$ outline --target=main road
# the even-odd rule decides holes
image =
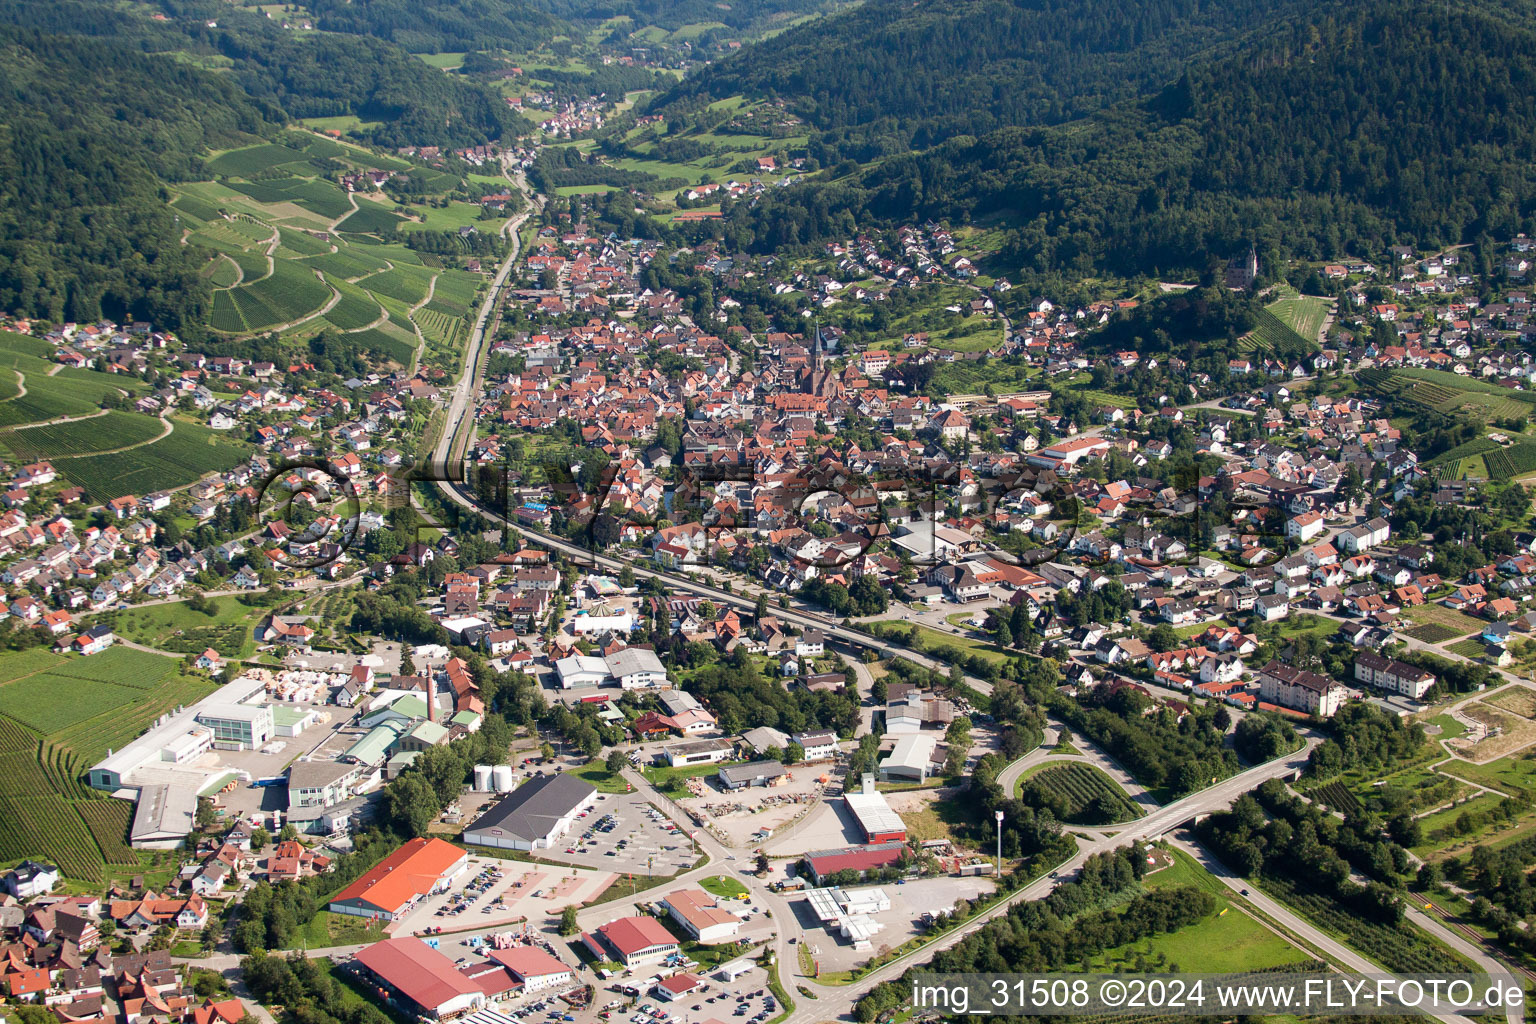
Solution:
[[[451,458],[455,441],[479,387],[479,370],[489,324],[502,291],[520,255],[521,245],[519,229],[536,208],[522,172],[518,171],[510,177],[526,204],[525,209],[505,224],[502,231],[512,242],[508,254],[498,269],[479,311],[468,343],[465,366],[451,397],[442,434],[433,453],[435,463],[442,466]]]

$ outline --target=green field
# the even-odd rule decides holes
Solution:
[[[267,613],[263,607],[242,604],[232,596],[208,599],[214,614],[192,610],[184,601],[129,608],[107,614],[100,619],[109,623],[115,632],[126,638],[158,649],[197,654],[211,647],[227,658],[249,657],[255,651],[254,626]]]
[[[723,898],[731,898],[747,892],[746,887],[734,879],[723,875],[717,875],[703,880],[699,883],[701,888],[715,896]]]
[[[208,683],[182,677],[178,660],[116,646],[90,658],[58,656],[41,649],[0,652],[0,864],[28,857],[46,858],[58,864],[71,882],[94,887],[109,878],[123,878],[146,869],[148,860],[125,844],[131,805],[91,791],[82,784],[81,775],[110,748],[120,747],[168,709],[204,697],[211,689]]]
[[[55,468],[70,480],[84,488],[91,503],[97,505],[128,494],[140,495],[193,483],[207,473],[231,469],[249,457],[250,445],[198,424],[177,420],[170,434],[147,445],[114,454],[61,458],[54,461]]]
[[[1233,895],[1224,885],[1181,850],[1171,850],[1175,863],[1147,876],[1143,884],[1149,889],[1191,886],[1207,892],[1217,904],[1212,915],[1199,922],[1173,932],[1156,935],[1138,942],[1108,950],[1094,959],[1093,969],[1103,971],[1133,969],[1136,963],[1157,964],[1187,972],[1231,972],[1267,970],[1311,960],[1306,953],[1247,914],[1234,903]]]

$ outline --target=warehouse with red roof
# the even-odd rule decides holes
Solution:
[[[389,921],[398,920],[427,895],[445,890],[468,866],[468,852],[440,839],[423,837],[410,840],[376,866],[342,890],[328,905],[331,912]]]
[[[490,958],[505,967],[522,986],[525,992],[531,992],[572,981],[573,973],[570,967],[556,957],[536,946],[514,946],[509,948],[492,950],[489,954]]]
[[[898,864],[907,848],[903,842],[890,841],[840,849],[819,851],[808,854],[806,858],[814,883],[819,886],[825,884],[825,879],[842,871],[858,871],[861,876],[870,871],[894,866]]]
[[[480,986],[460,973],[448,957],[416,937],[400,937],[379,942],[360,951],[353,959],[365,984],[377,986],[378,994],[412,1017],[420,1016],[441,1021],[450,1020],[485,1005],[485,995]]]
[[[618,919],[581,936],[583,942],[598,958],[615,960],[629,966],[665,958],[679,951],[679,940],[654,917],[632,916]]]

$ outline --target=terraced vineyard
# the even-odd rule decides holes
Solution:
[[[231,289],[215,293],[209,322],[215,329],[229,333],[242,334],[265,330],[308,316],[323,307],[331,298],[331,291],[322,278],[301,264],[279,260],[274,262],[271,274]]]
[[[408,170],[410,163],[297,131],[279,141],[221,153],[207,164],[221,180],[178,184],[173,204],[191,231],[189,242],[215,253],[203,273],[216,286],[209,321],[214,330],[233,335],[259,333],[290,323],[283,340],[302,343],[325,328],[344,334],[348,344],[359,344],[379,361],[410,365],[418,343],[408,310],[425,299],[434,276],[441,277],[429,308],[451,319],[462,317],[484,278],[458,269],[442,268],[394,239],[396,226],[406,223],[389,204],[364,194],[351,196],[330,178],[338,166]],[[454,175],[433,175],[446,191],[458,182]],[[277,237],[270,264],[266,254],[275,230]]]
[[[1094,766],[1084,763],[1052,764],[1023,781],[1023,789],[1035,788],[1065,797],[1069,806],[1066,821],[1076,824],[1108,824],[1132,820],[1141,816],[1141,810],[1114,781]],[[1098,803],[1096,810],[1105,809],[1108,813],[1102,814],[1089,812],[1090,804]]]

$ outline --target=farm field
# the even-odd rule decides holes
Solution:
[[[1429,603],[1405,610],[1404,617],[1412,620],[1416,627],[1431,624],[1437,624],[1455,632],[1449,635],[1462,636],[1481,631],[1483,627],[1482,622],[1453,609],[1434,603]]]
[[[1149,889],[1192,886],[1207,892],[1217,904],[1211,915],[1194,925],[1108,950],[1094,958],[1091,968],[1096,971],[1130,970],[1138,961],[1187,972],[1228,972],[1270,969],[1311,960],[1308,954],[1275,933],[1234,904],[1226,887],[1180,850],[1173,850],[1174,864],[1148,875],[1142,883]]]
[[[181,676],[178,660],[117,646],[90,658],[60,656],[41,649],[0,652],[0,830],[0,863],[33,856],[58,863],[70,882],[98,886],[108,878],[126,878],[145,869],[148,859],[125,844],[132,806],[85,788],[79,776],[110,747],[120,747],[166,710],[209,693],[210,683]]]
[[[1434,644],[1443,644],[1462,635],[1459,631],[1441,623],[1427,623],[1404,630],[1405,635],[1422,642]],[[1451,645],[1448,649],[1455,650],[1457,645]]]
[[[170,434],[156,441],[124,452],[61,458],[54,461],[56,469],[73,482],[85,488],[90,503],[99,504],[127,494],[143,494],[193,483],[206,473],[231,469],[245,459],[251,450],[249,445],[199,424],[177,420]]]
[[[1072,824],[1092,825],[1125,822],[1141,817],[1142,811],[1109,776],[1095,766],[1085,763],[1061,763],[1049,762],[1024,774],[1020,779],[1019,793],[1032,786],[1066,798],[1069,809],[1064,820]]]

